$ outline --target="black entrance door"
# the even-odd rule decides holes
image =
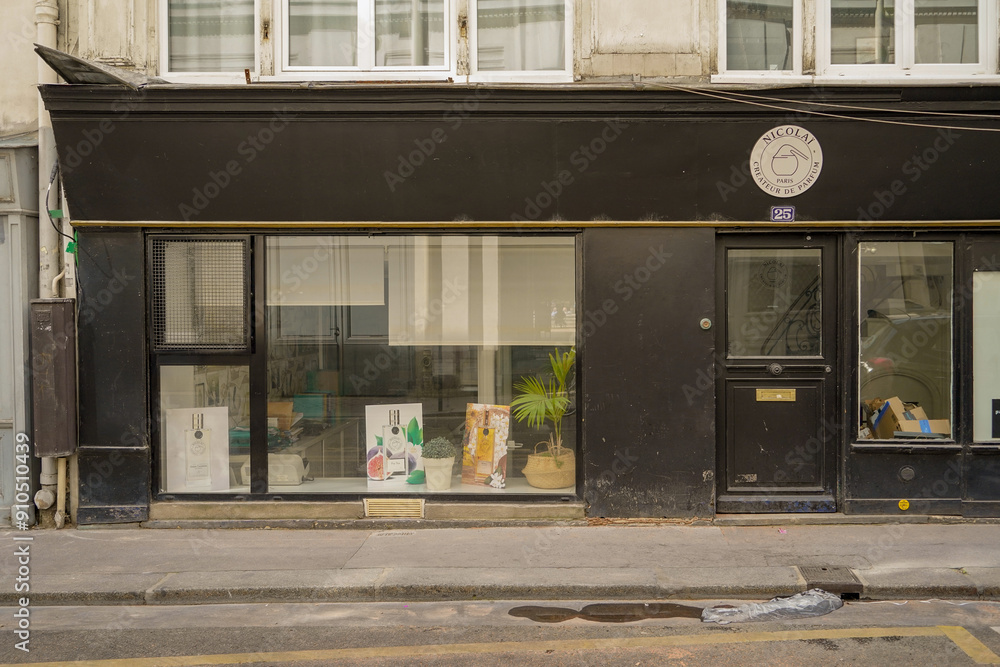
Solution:
[[[717,513],[746,512],[794,512],[835,511],[836,452],[840,429],[835,426],[839,393],[837,389],[837,243],[833,235],[719,236],[718,261],[720,268],[718,342],[720,370],[717,390],[719,435]]]

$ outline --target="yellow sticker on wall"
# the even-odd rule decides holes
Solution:
[[[901,499],[898,503],[899,508],[904,511],[908,509],[910,505],[909,501],[905,499]]]

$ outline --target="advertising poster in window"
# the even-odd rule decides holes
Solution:
[[[467,404],[465,435],[463,441],[462,483],[479,485],[502,489],[506,487],[507,443],[510,431],[510,406],[482,404]]]
[[[166,440],[165,445],[166,459],[165,463],[166,473],[164,488],[166,492],[192,493],[230,490],[229,431],[229,408],[217,407],[166,409]]]
[[[366,405],[366,458],[369,490],[382,490],[397,486],[405,488],[408,479],[415,471],[423,470],[422,449],[423,442],[422,403],[407,404]]]

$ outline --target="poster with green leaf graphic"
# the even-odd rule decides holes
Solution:
[[[369,489],[383,489],[388,486],[405,485],[407,477],[414,472],[423,469],[422,450],[423,442],[422,403],[406,404],[366,405],[366,459]]]

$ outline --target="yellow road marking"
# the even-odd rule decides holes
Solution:
[[[460,654],[477,654],[546,651],[594,650],[628,648],[646,648],[826,639],[897,637],[947,637],[979,664],[1000,663],[1000,658],[964,628],[957,626],[846,628],[835,629],[734,633],[707,632],[702,634],[673,636],[486,643],[376,647],[276,652],[178,656],[6,664],[0,667],[19,667],[26,664],[35,667],[192,667],[198,665],[248,664],[267,662],[281,662],[403,657]]]
[[[1000,658],[979,640],[963,627],[957,626],[939,626],[946,636],[975,661],[979,664],[989,664],[1000,663]]]

